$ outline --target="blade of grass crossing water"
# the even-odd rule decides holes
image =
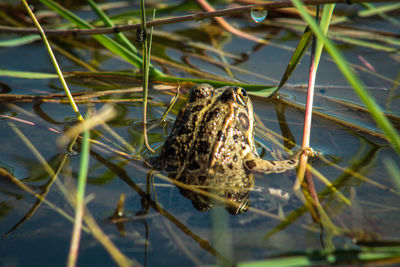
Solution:
[[[70,92],[67,84],[63,76],[60,68],[53,52],[42,28],[36,18],[34,14],[28,5],[26,1],[27,0],[22,0],[22,2],[29,15],[33,21],[36,27],[40,33],[42,39],[45,45],[50,57],[55,68],[61,83],[68,98],[69,102],[77,117],[78,121],[83,121],[83,118],[79,111],[77,106]]]
[[[395,4],[390,4],[378,7],[372,4],[366,3],[360,3],[360,5],[366,7],[368,11],[374,12],[374,11],[378,10],[380,11],[376,13],[382,18],[385,19],[394,24],[400,24],[400,20],[399,20],[394,17],[387,14],[388,12],[396,10],[400,8],[400,4],[399,3]],[[367,15],[369,13],[367,12],[366,12]]]
[[[80,240],[82,223],[84,211],[84,200],[87,177],[89,165],[90,135],[89,129],[86,129],[83,134],[80,167],[79,172],[77,189],[76,196],[76,201],[75,218],[73,231],[71,241],[70,249],[67,266],[71,267],[76,266],[78,255],[79,244]]]
[[[388,4],[383,5],[375,6],[371,4],[364,3],[360,3],[360,5],[365,7],[368,9],[357,11],[356,17],[361,17],[365,18],[378,15],[382,16],[386,19],[389,17],[386,13],[394,11],[400,8],[400,3]],[[351,20],[353,18],[353,14],[352,16],[342,16],[334,19],[332,23],[336,24]],[[390,22],[398,24],[398,20],[393,17],[390,17]]]
[[[1,70],[0,68],[0,78],[1,76],[6,77],[20,78],[29,79],[53,79],[58,77],[58,75],[56,74],[48,73],[28,72],[23,71],[7,70]]]
[[[400,154],[400,137],[396,130],[390,122],[385,116],[380,107],[366,89],[360,79],[356,76],[339,50],[329,39],[325,37],[321,29],[311,16],[308,14],[300,0],[292,0],[293,3],[298,10],[303,19],[307,22],[317,37],[323,41],[326,49],[334,60],[340,70],[354,89],[354,90],[370,111],[371,115],[377,124],[385,134],[393,147],[398,154]]]
[[[40,39],[40,36],[34,35],[29,35],[25,36],[13,39],[5,40],[0,41],[0,47],[13,47],[20,46],[31,43]]]

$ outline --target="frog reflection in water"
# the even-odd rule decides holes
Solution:
[[[178,115],[175,122],[171,133],[164,145],[159,156],[153,162],[156,168],[166,170],[170,177],[186,184],[198,186],[202,189],[239,204],[225,204],[225,208],[231,213],[235,214],[245,212],[249,204],[249,191],[254,183],[252,172],[269,173],[278,173],[297,167],[298,157],[280,161],[264,160],[259,157],[254,144],[254,117],[252,103],[245,90],[239,87],[228,86],[217,89],[208,84],[200,84],[191,88],[188,101]],[[180,188],[182,194],[192,200],[194,207],[202,211],[206,211],[212,207],[212,202],[208,197],[186,189]]]

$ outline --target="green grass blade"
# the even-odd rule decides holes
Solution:
[[[399,48],[388,46],[383,45],[354,38],[344,36],[339,33],[332,33],[331,35],[336,39],[334,40],[339,40],[353,45],[365,47],[372,49],[377,50],[383,51],[389,53],[395,53],[399,51]]]
[[[78,180],[77,193],[77,201],[78,205],[81,204],[83,205],[85,190],[86,182],[89,166],[89,160],[90,144],[89,139],[90,141],[90,133],[88,129],[86,129],[83,134],[82,146],[81,155],[81,160],[80,164]]]
[[[395,263],[400,261],[400,248],[394,246],[392,247],[377,247],[357,249],[337,250],[328,250],[328,249],[317,251],[302,251],[265,260],[238,263],[237,266],[242,267],[274,266],[277,267],[300,266],[322,266],[336,264],[349,264],[350,262],[356,265],[364,263],[364,264],[377,262],[386,263]]]
[[[142,44],[143,66],[142,72],[143,74],[142,78],[143,98],[143,128],[144,142],[146,147],[150,152],[155,153],[155,152],[151,147],[148,141],[147,130],[147,107],[148,91],[149,73],[150,55],[151,53],[149,49],[149,41],[146,35],[147,31],[146,26],[146,17],[144,0],[140,0],[141,12],[141,30],[144,35],[143,37]]]
[[[37,35],[28,35],[26,36],[25,36],[13,39],[5,40],[0,41],[0,47],[13,47],[25,45],[41,39],[41,37]]]
[[[394,17],[387,14],[386,13],[388,12],[395,11],[395,10],[400,8],[400,4],[389,5],[379,6],[378,7],[372,4],[368,3],[360,3],[360,4],[368,9],[367,11],[377,12],[375,11],[378,10],[377,15],[386,20],[394,24],[400,24],[400,20],[399,20]]]
[[[307,50],[308,47],[312,39],[312,31],[307,26],[295,50],[292,55],[291,59],[284,73],[279,85],[278,86],[275,93],[284,85],[289,78],[292,73],[295,69],[303,56]]]
[[[383,5],[379,6],[372,6],[371,4],[367,5],[365,3],[361,5],[363,5],[369,9],[358,11],[357,16],[347,17],[345,16],[337,18],[332,21],[333,24],[341,23],[352,19],[352,17],[362,17],[364,18],[373,16],[377,15],[381,15],[381,16],[387,12],[395,11],[396,10],[400,8],[400,3],[396,3]]]
[[[324,5],[323,11],[321,17],[320,26],[324,36],[326,36],[331,20],[334,8],[335,8],[335,4],[326,4],[328,5]],[[317,39],[317,41],[315,53],[315,69],[318,69],[318,67],[323,48],[323,42],[319,39]]]
[[[326,49],[334,60],[340,70],[352,86],[359,97],[370,111],[372,117],[385,134],[392,146],[399,155],[400,153],[400,137],[396,130],[384,114],[381,108],[367,90],[359,78],[354,73],[342,54],[330,40],[324,36],[324,34],[318,25],[310,15],[308,14],[300,0],[292,0],[293,3],[298,10],[303,19],[307,22],[317,38],[323,41]]]
[[[76,266],[77,259],[82,225],[85,203],[84,205],[85,190],[88,172],[89,166],[89,161],[90,143],[89,141],[90,137],[90,133],[88,128],[83,133],[82,147],[81,152],[81,158],[79,170],[77,189],[76,196],[76,204],[74,225],[73,229],[73,233],[71,239],[70,251],[68,259],[67,265],[72,267]]]
[[[21,71],[7,70],[0,69],[0,77],[10,77],[15,78],[34,79],[51,79],[58,78],[57,74],[46,73],[32,72]]]

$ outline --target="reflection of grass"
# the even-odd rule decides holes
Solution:
[[[173,85],[182,84],[186,87],[196,83],[206,82],[218,87],[230,84],[234,84],[245,88],[254,95],[265,98],[275,94],[288,80],[307,50],[312,35],[310,30],[303,31],[299,18],[293,25],[278,20],[267,22],[275,27],[288,27],[294,32],[302,32],[298,47],[293,51],[292,58],[279,83],[255,85],[235,78],[236,71],[255,78],[264,77],[260,74],[254,74],[237,66],[230,66],[224,59],[229,58],[239,61],[244,59],[221,50],[224,40],[219,45],[218,38],[213,37],[213,44],[217,44],[217,48],[208,44],[197,41],[182,44],[183,36],[173,33],[164,34],[159,39],[176,40],[188,51],[189,59],[183,64],[168,57],[166,51],[168,47],[155,39],[154,44],[156,56],[152,57],[153,62],[157,62],[157,67],[150,64],[150,49],[146,39],[144,39],[142,55],[125,34],[119,32],[115,34],[115,39],[105,35],[92,35],[93,39],[103,45],[107,54],[130,63],[135,72],[106,72],[98,71],[101,62],[87,63],[61,45],[57,44],[58,51],[79,65],[90,71],[66,73],[66,77],[79,84],[86,84],[86,87],[108,89],[101,94],[82,92],[79,98],[80,103],[109,102],[104,96],[120,87],[120,79],[128,78],[128,82],[138,84],[141,79],[144,90],[144,104],[147,100],[147,89],[149,82]],[[348,126],[358,128],[371,135],[377,134],[381,138],[389,140],[394,150],[400,155],[400,137],[381,109],[351,68],[349,63],[330,39],[342,41],[349,44],[363,46],[377,51],[397,53],[399,46],[398,40],[387,33],[378,31],[371,33],[367,30],[360,30],[354,25],[353,31],[331,27],[326,38],[325,33],[329,26],[337,25],[344,21],[350,21],[349,17],[337,15],[333,16],[333,23],[329,20],[333,10],[333,5],[323,10],[327,13],[319,26],[304,8],[299,1],[293,1],[301,15],[318,38],[316,61],[317,66],[323,44],[337,65],[364,103],[366,108],[356,105],[350,106],[370,113],[384,134],[374,132],[361,125],[351,125],[343,118],[332,118],[332,120]],[[265,236],[267,237],[295,223],[297,219],[308,211],[320,214],[313,219],[321,219],[321,225],[331,229],[332,234],[339,235],[340,231],[336,231],[334,214],[338,211],[330,207],[340,198],[348,204],[351,202],[343,195],[342,176],[347,178],[354,176],[382,190],[398,193],[396,191],[363,176],[356,165],[348,168],[336,167],[344,172],[332,186],[320,171],[314,170],[314,175],[327,183],[329,188],[320,193],[319,199],[326,202],[316,209],[303,207],[288,215],[283,222]],[[268,262],[278,266],[291,265],[294,259],[297,265],[306,264],[342,263],[347,261],[362,262],[370,262],[388,260],[398,261],[400,249],[396,246],[377,249],[381,244],[377,243],[375,247],[356,250],[340,251],[301,252],[295,255],[285,255]],[[118,263],[122,265],[131,263],[112,244],[96,225],[93,219],[89,215],[84,218],[89,229],[110,252]],[[94,24],[80,18],[75,14],[50,0],[41,0],[41,2],[78,27],[84,29],[93,29]],[[389,4],[376,7],[370,4],[364,4],[365,12],[357,12],[362,17],[378,14],[389,23],[395,24],[398,20],[384,13],[385,11],[396,10],[399,4]],[[90,165],[81,163],[76,197],[81,204],[77,204],[77,214],[83,216],[83,209],[85,174]],[[53,74],[0,70],[0,76],[33,79],[47,79],[54,78]],[[115,27],[116,23],[123,21],[123,16],[115,16],[115,20],[108,17],[94,1],[90,0],[89,4],[107,27]],[[60,97],[55,95],[39,96],[3,95],[0,99],[32,101],[36,100],[49,101]],[[199,69],[189,61],[194,58],[200,60],[226,71],[226,78],[204,69]],[[10,41],[1,41],[0,45],[9,46],[16,46],[35,41],[37,37],[28,36]],[[354,66],[359,70],[370,75],[393,83],[394,88],[399,85],[399,81],[394,81],[382,74],[376,73],[361,66]],[[89,158],[89,145],[88,130],[86,129],[82,143],[82,160]],[[161,207],[135,186],[137,192],[149,201],[154,209],[173,221]],[[386,167],[394,178],[400,173],[396,161],[389,159]],[[76,48],[93,49],[85,46],[81,40],[66,40],[64,44]],[[217,257],[222,257],[211,245],[195,238],[195,240]],[[207,59],[200,51],[218,54],[224,60]],[[143,142],[147,145],[146,136],[139,146],[134,148],[129,148],[130,153],[137,150],[140,154]],[[67,93],[74,111],[80,116],[71,94]],[[205,36],[210,36],[219,31],[215,28],[213,33],[204,28],[201,30]],[[146,25],[144,8],[142,4],[142,25]],[[111,171],[116,172],[115,167],[103,162]],[[330,195],[335,201],[328,201],[323,197]],[[150,104],[162,104],[152,98]],[[281,217],[272,215],[271,218],[281,221]],[[392,115],[391,120],[398,122],[398,117]],[[46,194],[37,195],[41,202]],[[48,170],[53,180],[56,176],[52,171]],[[318,112],[329,119],[327,112]],[[263,211],[252,209],[256,213],[263,214]],[[112,135],[118,140],[118,136],[114,131]],[[255,41],[261,40],[255,37],[249,39]],[[144,112],[144,128],[147,120]],[[369,160],[360,156],[362,162]],[[175,73],[184,73],[183,78]],[[58,75],[62,77],[61,71],[57,69]],[[66,26],[61,23],[52,26]],[[50,47],[51,43],[46,42],[46,47]],[[163,15],[163,6],[159,11]],[[349,107],[343,100],[343,106]],[[33,193],[28,187],[24,189]],[[326,214],[322,208],[329,210]],[[92,84],[88,84],[88,76]],[[71,218],[59,211],[63,216]],[[346,207],[339,207],[340,211]],[[73,258],[70,265],[74,265]],[[124,175],[123,180],[128,181]],[[222,30],[221,37],[225,34]],[[138,97],[135,101],[141,101]],[[266,77],[267,81],[272,80]]]

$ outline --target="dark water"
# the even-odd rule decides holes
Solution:
[[[398,163],[400,158],[383,139],[319,116],[314,116],[310,145],[339,167],[332,166],[320,159],[312,159],[312,166],[330,180],[342,194],[352,201],[352,205],[347,206],[314,175],[314,181],[317,192],[321,192],[321,203],[333,224],[342,229],[342,233],[331,236],[328,228],[315,223],[299,198],[292,191],[296,173],[292,170],[282,174],[256,175],[255,186],[250,193],[251,210],[235,216],[218,207],[206,212],[197,212],[189,199],[183,197],[173,184],[157,176],[148,176],[150,169],[140,160],[128,160],[93,144],[86,193],[89,199],[88,208],[102,229],[124,254],[147,266],[214,264],[217,258],[233,262],[250,261],[301,250],[321,249],[331,246],[341,249],[358,247],[351,240],[361,231],[364,239],[399,240],[399,197],[392,179],[385,166],[388,159]],[[63,131],[74,123],[74,114],[68,104],[34,101],[0,103],[0,167],[39,193],[48,190],[46,200],[72,215],[73,210],[64,197],[58,184],[46,185],[51,179],[35,156],[12,129],[11,122],[27,137],[53,169],[57,169],[63,159],[67,158],[58,180],[70,190],[71,183],[77,180],[80,159],[79,150],[65,157],[66,146],[57,146],[60,134],[49,129]],[[4,177],[0,177],[0,254],[0,266],[52,266],[66,264],[73,224],[43,202],[33,214],[29,214],[37,199],[19,188]],[[361,103],[327,55],[322,61],[318,72],[316,106],[317,110],[379,133],[369,114],[332,102],[329,97]],[[388,79],[382,79],[362,71],[358,73],[379,103],[384,106],[390,103],[389,110],[398,114],[399,98],[389,98],[394,79],[399,72],[399,61],[390,54],[366,48],[349,47],[345,53],[347,60],[361,66],[360,55]],[[249,71],[266,75],[276,80],[280,80],[292,52],[275,46],[262,46],[256,50],[253,42],[232,36],[223,50],[236,55],[248,53],[250,58],[237,66]],[[291,136],[295,144],[301,144],[304,112],[277,102],[253,97],[255,112],[267,128],[283,136]],[[54,73],[41,42],[23,46],[0,49],[0,69]],[[116,103],[117,116],[108,125],[137,149],[138,155],[148,157],[149,153],[144,148],[140,126],[142,102]],[[9,94],[43,95],[63,92],[57,79],[21,79],[0,77],[2,93]],[[115,265],[105,249],[89,233],[82,233],[78,265]],[[306,83],[309,56],[305,57],[289,81],[290,85],[282,93],[282,97],[296,103],[304,103],[305,91],[293,85]],[[134,87],[140,84],[111,81],[86,80],[77,78],[68,80],[72,92]],[[130,69],[129,65],[102,52],[98,47],[81,54],[82,60],[99,62],[101,70],[112,71]],[[156,34],[154,49],[182,65],[186,53]],[[160,148],[183,100],[179,100],[169,117],[165,129],[159,127],[149,132],[152,148]],[[159,118],[172,96],[152,89],[149,94],[154,101],[165,106],[150,104],[148,112],[149,121]],[[128,220],[121,224],[112,223],[107,218],[113,214],[121,193],[126,195],[125,211]],[[298,38],[283,30],[272,40],[276,44],[295,48]],[[173,33],[191,30],[203,30],[200,22],[161,27],[158,29]],[[227,77],[222,69],[200,59],[192,59],[200,70]],[[116,148],[119,141],[108,142],[105,137],[114,139],[105,129],[98,127],[98,134],[91,137]],[[268,139],[258,124],[256,139],[266,147],[282,151]],[[233,71],[243,82],[272,84],[264,79]],[[63,71],[83,70],[79,66],[58,54]],[[171,74],[184,77],[193,77],[188,73],[170,67]],[[138,98],[141,93],[130,93],[109,98]],[[58,40],[64,46],[78,53],[83,51]],[[285,227],[278,227],[281,223],[279,216],[289,221]],[[210,42],[188,34],[195,42]],[[79,104],[80,112],[85,113],[88,105]],[[356,174],[349,174],[342,168],[351,168]],[[94,107],[99,110],[104,104],[95,103]],[[0,34],[2,40],[10,37],[5,34]],[[267,151],[264,158],[271,158]],[[18,224],[25,216],[29,218]],[[259,152],[265,153],[260,145]]]

